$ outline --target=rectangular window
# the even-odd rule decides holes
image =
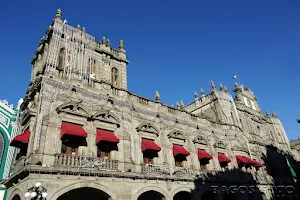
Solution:
[[[100,151],[98,148],[97,157],[103,158],[110,159],[110,152],[106,152]]]
[[[154,164],[153,158],[148,158],[144,157],[144,164]]]
[[[183,167],[183,162],[177,161],[175,159],[175,166],[178,167]]]
[[[78,146],[77,148],[73,148],[68,146],[64,146],[66,147],[62,148],[62,153],[69,155],[78,155]]]
[[[228,170],[228,163],[224,162],[222,163],[220,163],[221,168],[225,170]]]
[[[18,149],[18,154],[17,152],[16,160],[20,159],[22,157],[27,155],[27,152],[28,144],[24,144],[21,146],[22,147]]]
[[[207,165],[205,164],[200,164],[200,169],[203,170],[207,170]]]

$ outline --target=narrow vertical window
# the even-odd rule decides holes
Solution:
[[[60,53],[59,51],[58,63],[58,67],[59,69],[63,69],[65,64],[65,48],[61,48]]]
[[[119,83],[119,74],[117,69],[116,68],[112,68],[111,77],[113,87],[114,86],[118,87],[119,86],[118,81]]]
[[[96,61],[93,59],[89,59],[87,71],[87,74],[91,77],[89,78],[95,79],[96,73]]]

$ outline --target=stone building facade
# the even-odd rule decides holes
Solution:
[[[270,199],[269,187],[272,181],[265,171],[261,157],[266,151],[266,145],[272,144],[283,150],[290,150],[289,143],[283,127],[276,114],[263,114],[257,102],[257,98],[250,89],[236,83],[234,88],[235,98],[230,95],[227,88],[220,85],[220,90],[211,82],[212,91],[206,95],[202,89],[199,96],[195,92],[195,99],[190,105],[184,105],[182,101],[174,107],[161,102],[159,92],[155,93],[155,99],[146,98],[133,93],[127,89],[127,65],[126,52],[122,39],[118,49],[112,47],[108,39],[97,40],[78,25],[75,29],[62,21],[62,13],[58,9],[55,19],[40,42],[32,62],[33,67],[31,81],[21,108],[24,112],[21,122],[23,137],[28,137],[28,142],[23,142],[26,148],[15,163],[13,173],[4,183],[8,189],[8,200],[15,198],[23,199],[27,189],[38,181],[47,187],[48,200],[79,199],[85,195],[96,195],[98,199],[124,200],[157,199],[181,199],[185,198],[206,199],[227,199],[224,195],[213,194],[208,177],[217,181],[219,173],[236,169],[250,174],[256,181],[264,199]],[[244,194],[235,196],[236,199],[257,199]],[[242,182],[243,177],[237,173],[235,179]],[[197,180],[203,180],[203,184],[197,184]]]
[[[297,161],[298,160],[300,160],[300,137],[296,138],[298,139],[292,140],[290,141],[290,145],[292,152],[294,155],[294,157],[298,157]]]

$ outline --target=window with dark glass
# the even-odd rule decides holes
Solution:
[[[89,65],[87,70],[89,71],[87,72],[91,79],[92,77],[94,79],[96,75],[96,61],[93,59],[89,59]]]
[[[203,170],[207,170],[207,166],[209,163],[209,159],[201,159],[199,160],[200,164],[200,169]]]
[[[151,151],[152,150],[147,150],[143,152],[144,165],[145,164],[154,164],[154,157],[158,157],[157,152]]]
[[[102,129],[97,129],[96,132],[96,137],[97,153],[97,157],[103,158],[110,159],[111,155],[111,151],[118,151],[118,147],[117,144],[119,143],[119,139],[116,136],[113,131],[106,130]]]
[[[173,144],[173,154],[175,162],[175,166],[179,167],[183,167],[183,161],[184,161],[188,160],[185,158],[191,154],[181,145]]]
[[[63,154],[72,155],[78,155],[78,153],[79,141],[77,139],[79,138],[70,137],[66,138],[66,137],[62,139],[62,147],[61,151]]]
[[[112,85],[118,87],[119,86],[118,81],[119,83],[119,74],[117,69],[116,68],[112,68],[111,75]]]
[[[161,149],[152,139],[142,138],[141,149],[143,154],[144,164],[154,164],[154,157],[158,157],[158,153]]]
[[[116,150],[118,150],[117,144],[115,143],[104,141],[100,141],[97,145],[97,157],[103,158],[110,159],[111,153],[111,151]]]
[[[65,52],[65,48],[61,48],[63,49],[60,49],[58,61],[58,67],[59,69],[63,69],[65,65],[65,57],[66,53]]]

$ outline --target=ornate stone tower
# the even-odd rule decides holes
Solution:
[[[236,102],[237,102],[246,106],[256,111],[261,112],[261,110],[257,102],[257,98],[252,91],[248,88],[244,88],[244,86],[243,85],[239,85],[236,81],[235,84],[235,89],[232,91],[234,91],[236,95],[235,98]]]
[[[97,89],[102,89],[107,90],[111,87],[121,88],[119,89],[127,90],[127,67],[128,61],[126,58],[126,53],[123,40],[120,40],[119,49],[116,49],[111,46],[110,40],[103,37],[101,41],[97,41],[93,36],[89,35],[84,27],[82,29],[79,25],[75,28],[67,24],[66,20],[62,21],[62,12],[58,8],[55,19],[46,32],[46,36],[41,38],[38,48],[31,62],[33,66],[31,82],[42,76],[46,76],[55,79],[66,79],[75,86],[80,85],[92,85]]]

